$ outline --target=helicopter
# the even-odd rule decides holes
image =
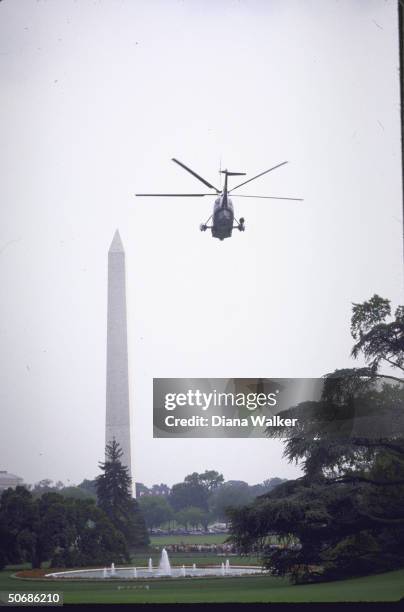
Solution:
[[[298,201],[304,201],[300,198],[269,196],[264,196],[233,194],[235,190],[268,173],[288,163],[287,161],[282,162],[235,186],[228,190],[228,177],[239,176],[246,176],[245,172],[233,172],[226,169],[219,172],[224,175],[224,185],[222,190],[220,190],[176,158],[172,158],[173,161],[192,175],[206,186],[214,191],[214,193],[145,193],[134,194],[138,197],[195,197],[216,196],[212,214],[206,222],[200,225],[200,230],[204,232],[210,228],[213,237],[222,240],[231,237],[234,229],[241,231],[245,231],[245,219],[241,216],[238,220],[234,214],[234,209],[232,199],[228,196],[234,197],[255,198],[285,200]]]

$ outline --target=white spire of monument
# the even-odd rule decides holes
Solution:
[[[130,476],[132,475],[131,462],[129,387],[128,370],[127,329],[125,253],[121,238],[118,230],[116,230],[108,253],[108,289],[107,356],[106,403],[106,445],[115,438],[124,453],[121,458],[122,464],[128,467]]]
[[[120,252],[124,253],[124,249],[122,241],[120,235],[118,228],[115,232],[113,239],[110,246],[109,252]]]

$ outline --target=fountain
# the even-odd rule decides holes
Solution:
[[[159,568],[161,575],[166,575],[171,576],[172,574],[171,567],[169,559],[168,554],[165,548],[162,549],[162,550]]]
[[[243,576],[262,573],[262,567],[242,566],[230,566],[229,559],[219,565],[204,567],[197,567],[195,563],[187,568],[185,565],[174,567],[171,566],[169,557],[165,548],[162,548],[160,563],[158,567],[153,568],[153,563],[150,557],[147,567],[121,567],[115,568],[115,564],[111,563],[111,568],[87,569],[83,569],[51,573],[44,576],[51,578],[67,578],[72,579],[76,578],[95,579],[106,579],[117,578],[125,580],[141,579],[174,578],[188,576],[192,577]]]

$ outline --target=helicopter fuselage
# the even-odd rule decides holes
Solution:
[[[234,208],[231,199],[225,194],[224,194],[215,200],[212,220],[212,226],[211,228],[212,236],[221,240],[232,236],[232,233],[234,221]]]
[[[224,169],[225,178],[224,187],[222,192],[216,199],[214,205],[212,217],[212,224],[210,227],[213,237],[223,240],[232,236],[233,229],[238,229],[241,231],[245,230],[244,219],[242,218],[234,224],[234,220],[235,222],[233,203],[229,197],[228,188],[228,176],[234,176],[243,175],[243,173],[231,173]],[[204,225],[200,227],[203,231],[210,226]]]

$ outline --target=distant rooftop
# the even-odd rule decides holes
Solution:
[[[8,472],[4,470],[0,470],[0,490],[3,490],[7,488],[13,488],[19,485],[23,485],[23,478],[16,475]]]

